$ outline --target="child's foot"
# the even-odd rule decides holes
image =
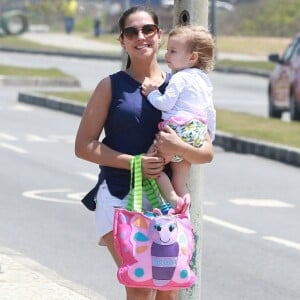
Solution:
[[[190,205],[190,197],[191,196],[187,195],[183,198],[178,196],[176,208],[174,209],[174,213],[177,214],[179,213],[184,214],[188,214],[188,212]]]

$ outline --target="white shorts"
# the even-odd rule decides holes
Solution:
[[[97,193],[97,197],[95,215],[95,220],[96,228],[99,244],[100,245],[106,245],[102,237],[113,230],[114,212],[115,208],[126,208],[128,200],[128,195],[121,199],[114,196],[109,192],[107,184],[105,180],[100,185]],[[151,206],[144,193],[143,194],[143,210],[152,210]]]

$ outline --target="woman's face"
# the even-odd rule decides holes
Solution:
[[[161,30],[154,26],[144,26],[147,25],[155,25],[151,15],[150,16],[147,12],[139,11],[128,16],[125,23],[125,31],[122,36],[120,40],[122,46],[127,53],[130,57],[132,61],[136,58],[143,59],[148,57],[152,57],[158,52]],[[126,35],[126,28],[130,28],[131,33],[134,32],[137,34]]]

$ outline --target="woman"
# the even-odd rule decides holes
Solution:
[[[82,118],[77,134],[75,145],[75,152],[78,157],[100,165],[101,171],[97,188],[97,202],[95,214],[97,230],[100,238],[99,243],[106,245],[117,265],[121,264],[120,258],[115,251],[113,237],[113,219],[115,207],[126,207],[130,181],[130,160],[135,155],[148,152],[147,151],[155,138],[159,156],[155,152],[142,155],[142,168],[143,176],[150,178],[158,178],[164,167],[164,156],[178,154],[191,163],[200,163],[211,162],[213,155],[213,148],[208,136],[204,144],[199,150],[180,140],[172,129],[167,127],[164,131],[157,133],[157,125],[161,119],[161,112],[154,108],[141,93],[141,86],[146,77],[154,81],[163,93],[170,76],[162,71],[156,60],[162,34],[156,14],[145,7],[133,7],[123,13],[119,21],[120,31],[120,43],[129,56],[126,69],[101,80],[93,93]],[[175,300],[177,292],[173,291],[161,291],[149,289],[126,287],[127,300]],[[98,140],[104,128],[106,137],[101,141]]]

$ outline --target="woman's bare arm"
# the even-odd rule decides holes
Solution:
[[[130,162],[132,155],[121,153],[112,149],[99,141],[100,136],[101,136],[108,113],[111,101],[111,85],[110,78],[106,77],[97,86],[90,99],[85,110],[78,129],[75,142],[75,155],[80,158],[100,165],[123,169],[130,169]],[[152,178],[158,177],[163,168],[163,159],[158,157],[146,155],[142,157],[142,165],[144,176]]]
[[[208,134],[206,136],[203,145],[199,148],[194,147],[183,141],[177,136],[176,132],[169,127],[170,126],[165,126],[164,130],[160,131],[156,136],[156,147],[159,153],[164,157],[173,157],[175,154],[181,156],[185,160],[192,164],[197,164],[208,163],[212,161],[214,153],[212,143],[210,138]]]

